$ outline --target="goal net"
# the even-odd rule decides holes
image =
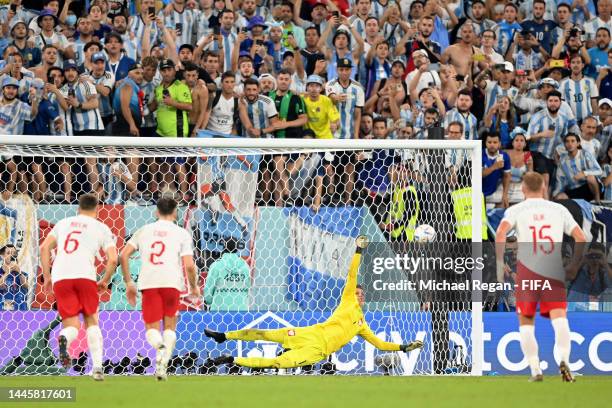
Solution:
[[[272,329],[308,326],[325,321],[338,306],[357,237],[364,234],[371,241],[363,256],[358,278],[365,295],[363,329],[367,327],[381,340],[404,344],[416,339],[424,342],[424,348],[409,353],[381,351],[358,336],[322,363],[287,371],[263,370],[267,374],[317,375],[326,374],[372,375],[453,374],[482,375],[482,302],[470,291],[419,285],[419,281],[462,281],[482,274],[476,267],[458,275],[434,263],[409,266],[402,259],[472,256],[470,241],[481,242],[482,222],[480,142],[433,140],[274,140],[210,137],[173,139],[24,136],[0,136],[1,175],[0,236],[2,276],[0,280],[0,375],[55,375],[67,373],[57,362],[57,333],[61,327],[53,295],[43,291],[38,247],[59,220],[76,214],[78,194],[94,191],[100,198],[99,219],[112,229],[120,250],[135,231],[155,219],[155,201],[164,195],[179,201],[179,223],[192,234],[202,298],[195,299],[182,295],[175,353],[168,371],[177,375],[225,373],[251,375],[262,372],[238,367],[213,367],[210,359],[225,354],[246,357],[274,357],[283,352],[282,345],[265,341],[228,341],[220,345],[204,336],[205,327],[219,332],[244,328]],[[104,338],[104,370],[110,374],[152,374],[155,353],[146,342],[139,301],[134,308],[128,304],[119,267],[108,290],[100,294],[100,325]],[[69,375],[88,373],[91,368],[85,331],[83,327],[69,349],[73,362]],[[219,268],[218,260],[228,251],[238,254],[235,268]],[[130,259],[130,269],[136,282],[141,263],[137,254]],[[103,254],[95,263],[103,271]]]

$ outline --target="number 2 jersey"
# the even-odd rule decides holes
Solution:
[[[193,256],[192,238],[186,230],[169,221],[163,220],[158,220],[139,229],[127,243],[140,252],[141,260],[141,268],[138,280],[138,286],[139,290],[155,288],[175,288],[182,292],[185,288],[181,257],[189,255]]]
[[[59,221],[49,234],[57,240],[57,250],[51,273],[53,283],[67,279],[87,279],[95,281],[97,273],[94,262],[100,251],[116,247],[116,240],[108,226],[92,217],[81,215],[77,215]]]
[[[517,260],[533,272],[548,278],[564,281],[564,272],[561,249],[564,234],[571,235],[574,228],[578,225],[568,210],[560,204],[543,199],[536,199],[530,198],[509,208],[505,211],[504,220],[510,223],[515,231],[519,245],[518,249]]]

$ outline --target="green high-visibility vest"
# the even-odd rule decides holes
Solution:
[[[472,239],[472,187],[466,187],[452,191],[451,196],[453,203],[453,209],[456,223],[455,228],[456,237],[459,239]],[[487,224],[484,195],[482,201],[482,241],[487,240]]]
[[[393,192],[392,196],[390,213],[387,223],[394,225],[394,227],[390,234],[393,239],[400,239],[403,233],[408,241],[413,241],[414,237],[414,234],[420,210],[416,189],[412,186],[405,188],[396,188]],[[407,208],[406,202],[409,194],[411,195],[415,204],[413,208]],[[406,222],[405,217],[409,217]]]

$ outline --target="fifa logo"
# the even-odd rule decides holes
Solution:
[[[525,280],[521,281],[521,290],[552,290],[552,286],[548,280],[539,280],[536,279],[532,280]]]

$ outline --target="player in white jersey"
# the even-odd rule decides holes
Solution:
[[[78,215],[61,220],[54,227],[41,246],[41,265],[44,278],[44,288],[47,293],[53,293],[56,299],[58,312],[62,318],[63,328],[59,334],[59,360],[66,369],[70,366],[71,360],[67,350],[71,342],[76,339],[80,325],[79,317],[82,313],[86,328],[88,345],[93,364],[92,377],[97,381],[103,380],[102,358],[103,354],[103,343],[102,334],[98,325],[98,291],[106,288],[117,266],[117,252],[115,239],[109,227],[96,219],[98,201],[95,195],[86,194],[79,197]],[[94,262],[101,249],[106,252],[106,269],[103,277],[96,285],[96,269]],[[55,259],[51,269],[51,251],[57,249]]]
[[[543,317],[550,318],[555,334],[555,347],[560,357],[560,370],[563,381],[574,382],[569,366],[570,346],[570,331],[566,312],[567,304],[565,294],[565,275],[574,277],[581,263],[585,235],[568,210],[560,204],[545,200],[546,189],[542,175],[534,172],[528,172],[523,176],[522,189],[525,196],[525,201],[508,208],[497,230],[496,239],[497,269],[497,280],[504,283],[504,266],[503,257],[507,235],[511,230],[515,231],[519,245],[517,257],[516,302],[519,319],[519,327],[521,348],[529,364],[531,371],[530,381],[542,381],[543,377],[541,371],[534,325],[536,309],[539,303],[540,313]],[[561,251],[564,234],[570,235],[575,241],[573,258],[564,268]]]
[[[140,254],[142,265],[138,277],[138,288],[142,293],[142,312],[146,330],[146,338],[149,344],[157,350],[155,376],[157,380],[165,380],[167,364],[173,352],[176,341],[176,329],[180,292],[184,290],[183,265],[186,271],[189,282],[189,296],[200,297],[200,291],[197,283],[196,270],[193,258],[192,237],[185,229],[176,225],[177,211],[177,202],[170,198],[160,198],[157,203],[157,214],[158,221],[144,226],[137,231],[122,250],[120,258],[128,302],[134,306],[136,302],[137,289],[131,277],[129,266],[129,258],[137,250]],[[160,320],[165,325],[162,336]]]

